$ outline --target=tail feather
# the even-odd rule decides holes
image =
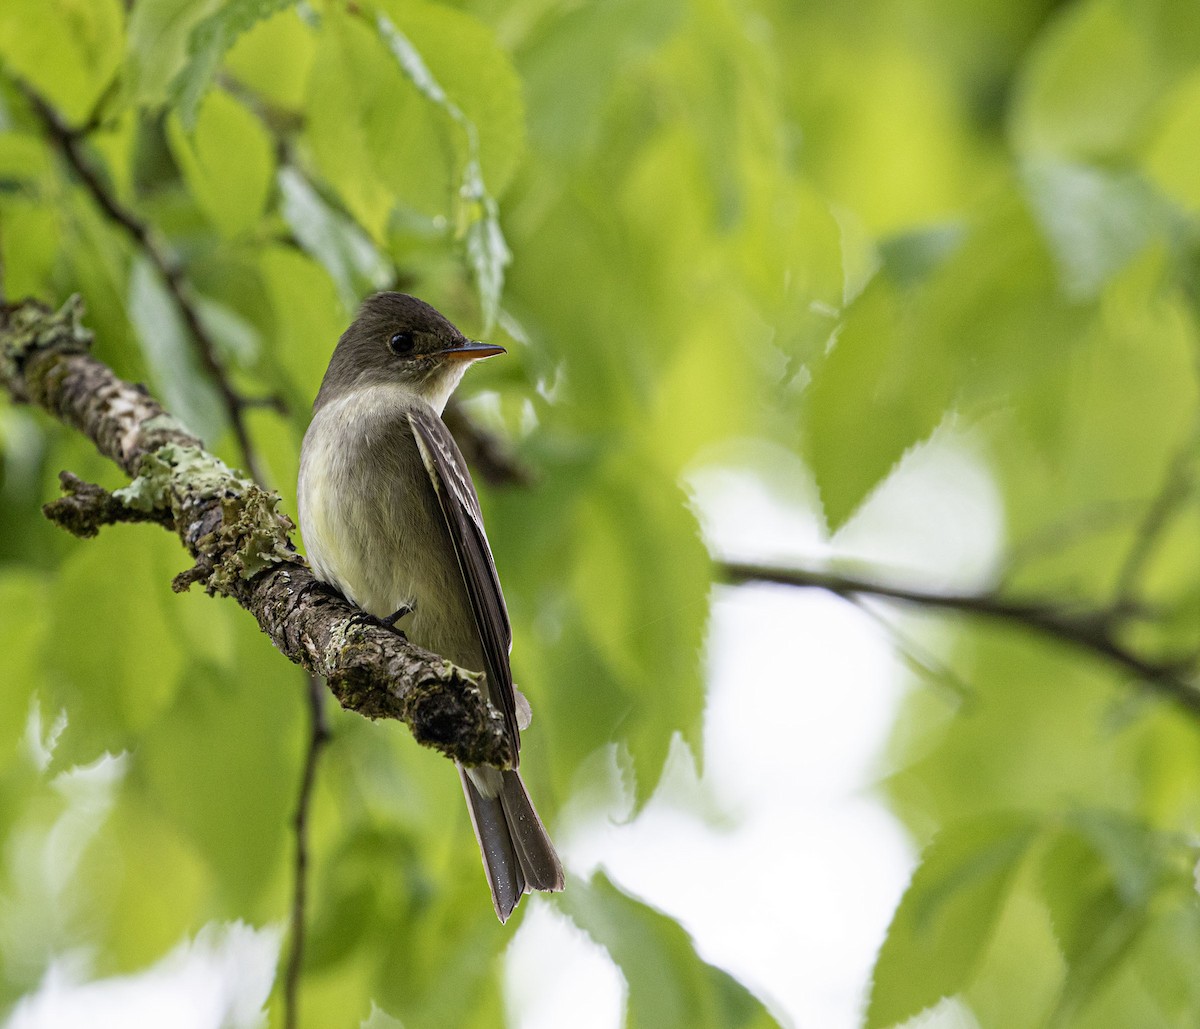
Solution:
[[[491,797],[482,792],[469,772],[460,766],[460,776],[497,916],[503,924],[508,920],[523,893],[531,890],[556,891],[563,889],[563,871],[552,843],[530,800],[518,772],[506,769],[497,796]]]
[[[562,891],[564,884],[563,869],[552,842],[531,801],[519,773],[513,769],[503,772],[503,782],[499,796],[505,815],[509,834],[517,854],[527,889],[551,892]]]

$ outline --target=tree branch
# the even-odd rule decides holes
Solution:
[[[469,466],[491,486],[529,486],[533,478],[528,468],[522,464],[505,444],[493,434],[482,428],[473,420],[460,404],[452,398],[443,413],[443,419],[453,435]]]
[[[202,321],[182,265],[149,224],[123,205],[97,173],[83,151],[83,132],[68,125],[57,110],[37,92],[23,82],[17,83],[45,128],[48,137],[93,200],[107,218],[122,229],[145,255],[160,276],[173,303],[188,331],[202,365],[217,388],[248,471],[256,481],[263,482],[257,457],[243,416],[247,408],[264,405],[282,409],[280,398],[247,399],[233,387],[219,354],[216,342]]]
[[[1163,533],[1195,488],[1195,467],[1200,446],[1200,422],[1192,430],[1170,462],[1158,493],[1146,509],[1136,535],[1118,575],[1115,591],[1115,603],[1118,608],[1134,605],[1138,581],[1161,539]]]
[[[478,676],[416,646],[354,607],[332,588],[316,580],[290,542],[291,520],[276,510],[280,497],[233,473],[167,413],[144,389],[123,381],[88,353],[92,335],[80,325],[81,303],[75,297],[56,313],[33,301],[0,308],[0,382],[15,401],[36,405],[86,436],[134,480],[112,494],[97,487],[73,488],[71,526],[85,535],[112,521],[154,519],[174,531],[196,564],[173,583],[181,591],[197,581],[211,594],[231,597],[252,614],[278,649],[290,660],[326,679],[342,706],[372,718],[395,718],[406,723],[416,740],[466,764],[509,764],[512,758],[501,715],[489,705],[479,689]]]
[[[1022,601],[989,594],[966,593],[952,594],[889,585],[837,574],[805,569],[776,567],[744,562],[725,562],[718,565],[721,577],[731,584],[762,582],[823,590],[852,601],[873,597],[1007,622],[1104,659],[1133,674],[1141,683],[1175,702],[1193,715],[1200,715],[1200,686],[1196,683],[1200,667],[1200,654],[1165,660],[1141,655],[1118,639],[1117,628],[1129,618],[1129,611],[1077,609],[1072,611],[1050,601]]]
[[[320,753],[330,740],[330,732],[324,708],[324,694],[318,677],[310,674],[308,678],[308,690],[310,733],[294,820],[296,845],[291,921],[291,943],[285,972],[283,1005],[285,1029],[295,1029],[299,1024],[299,989],[303,966],[306,937],[307,880],[309,862],[308,839],[308,822]]]

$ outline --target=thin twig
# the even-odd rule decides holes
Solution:
[[[1001,573],[1003,581],[1007,581],[1034,561],[1049,555],[1053,556],[1081,542],[1088,541],[1103,533],[1115,531],[1127,525],[1144,510],[1143,504],[1130,500],[1099,502],[1061,519],[1053,521],[1011,545]]]
[[[296,842],[291,920],[291,946],[286,968],[283,999],[285,1029],[295,1029],[299,1024],[299,993],[306,939],[307,903],[307,885],[309,861],[309,815],[320,754],[331,737],[324,706],[325,692],[318,676],[309,673],[307,694],[309,702],[310,733],[293,824]]]
[[[244,420],[244,412],[252,403],[241,396],[233,386],[219,356],[217,344],[201,319],[182,265],[159,238],[151,226],[123,205],[101,179],[84,153],[82,131],[71,127],[51,104],[24,82],[17,83],[46,129],[52,142],[97,205],[109,220],[121,227],[145,255],[161,277],[172,301],[189,332],[201,363],[219,392],[248,472],[258,483],[265,481]]]
[[[1200,444],[1200,427],[1194,427],[1169,464],[1160,490],[1146,510],[1136,535],[1118,575],[1115,591],[1115,605],[1119,611],[1135,606],[1138,580],[1150,559],[1164,529],[1195,488],[1194,465]]]
[[[972,593],[942,593],[897,586],[814,570],[768,566],[742,562],[726,562],[718,565],[723,578],[729,583],[766,582],[805,588],[818,588],[849,600],[869,596],[1008,622],[1105,659],[1134,674],[1139,681],[1181,705],[1193,715],[1200,715],[1200,687],[1195,683],[1200,654],[1166,660],[1146,657],[1118,640],[1115,629],[1127,619],[1127,613],[1115,610],[1069,609],[1055,602],[1012,600],[994,594]]]
[[[966,705],[975,701],[975,689],[929,650],[915,642],[911,636],[884,615],[879,605],[870,603],[870,597],[860,595],[849,598],[864,615],[876,623],[891,639],[902,657],[932,683],[941,686],[958,702]]]

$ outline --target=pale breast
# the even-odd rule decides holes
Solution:
[[[458,563],[436,499],[404,413],[409,397],[393,387],[379,386],[360,390],[323,406],[313,418],[302,447],[298,494],[301,531],[310,563],[317,577],[334,585],[358,606],[378,617],[386,617],[402,607],[415,607],[414,615],[399,624],[412,641],[474,671],[483,668],[482,653]]]

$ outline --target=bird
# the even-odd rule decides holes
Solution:
[[[298,514],[308,560],[317,578],[333,586],[362,610],[394,628],[403,618],[406,638],[470,671],[482,673],[487,700],[502,714],[513,757],[511,767],[457,766],[497,917],[505,923],[526,891],[560,891],[565,883],[561,861],[519,774],[520,732],[529,725],[529,705],[513,684],[510,662],[511,626],[476,493],[466,462],[440,415],[471,362],[506,352],[504,347],[470,340],[430,304],[402,292],[386,291],[367,297],[334,349],[313,405],[313,416],[302,443],[298,481]]]

